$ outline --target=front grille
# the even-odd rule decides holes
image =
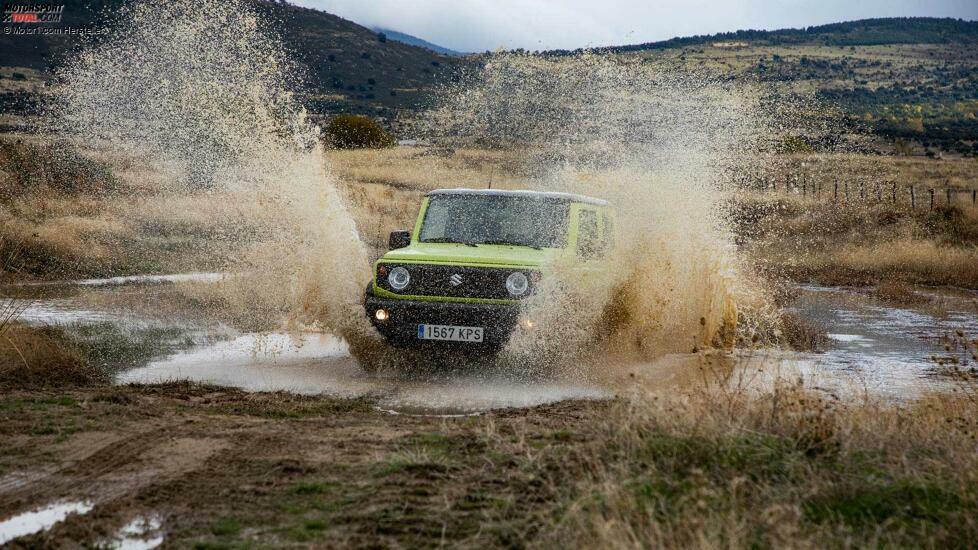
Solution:
[[[426,264],[384,264],[390,269],[398,265],[406,268],[410,272],[411,278],[409,285],[403,290],[397,291],[390,287],[386,275],[377,277],[377,285],[388,291],[403,295],[426,296],[436,296],[460,298],[512,299],[505,287],[506,278],[515,271],[521,271],[532,281],[531,272],[524,269],[467,267]],[[524,297],[533,293],[533,288],[532,283]],[[453,277],[456,283],[460,280],[459,284],[453,284]]]

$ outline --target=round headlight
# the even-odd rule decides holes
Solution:
[[[520,296],[526,293],[529,287],[529,282],[525,274],[521,272],[514,272],[510,274],[506,280],[506,288],[511,296]]]
[[[387,280],[391,287],[396,290],[402,290],[407,287],[410,282],[410,274],[406,268],[399,266],[390,270]]]

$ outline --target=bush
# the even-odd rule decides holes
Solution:
[[[924,214],[922,225],[927,233],[944,243],[954,245],[978,245],[978,218],[970,208],[965,208],[955,205],[939,205]]]
[[[97,385],[106,383],[108,378],[107,374],[85,361],[82,351],[74,344],[66,339],[60,329],[53,327],[30,327],[23,325],[16,325],[9,328],[5,337],[0,343],[0,388],[7,390],[17,388],[59,388]]]
[[[60,193],[98,193],[108,191],[118,186],[118,182],[112,174],[108,165],[85,156],[66,144],[41,144],[25,143],[21,141],[0,140],[0,170],[7,173],[8,178],[0,189],[0,199],[7,198],[43,188],[47,188]]]
[[[329,123],[326,129],[326,139],[331,147],[339,149],[374,148],[392,147],[395,143],[394,137],[382,128],[378,124],[368,117],[360,115],[339,115],[330,119]]]

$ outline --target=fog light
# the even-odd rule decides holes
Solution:
[[[378,309],[375,313],[375,319],[379,321],[386,321],[389,317],[389,313],[384,309]]]

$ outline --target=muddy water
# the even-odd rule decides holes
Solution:
[[[50,504],[34,510],[20,514],[0,522],[0,546],[17,538],[46,530],[73,514],[84,514],[92,510],[93,506],[90,502],[60,502]]]
[[[119,374],[119,383],[149,383],[186,379],[255,391],[286,391],[304,394],[326,394],[339,397],[371,396],[379,409],[398,414],[467,414],[495,408],[525,407],[569,399],[599,398],[609,395],[597,387],[578,384],[516,380],[497,375],[481,376],[474,374],[404,378],[367,376],[348,353],[346,344],[335,336],[319,334],[292,335],[282,333],[242,334],[231,340],[187,350]]]
[[[472,414],[491,409],[530,406],[570,399],[596,399],[608,397],[624,388],[574,380],[529,380],[476,369],[451,374],[435,373],[412,377],[368,376],[349,353],[344,340],[327,334],[241,333],[219,323],[183,316],[154,316],[144,308],[127,307],[127,303],[146,299],[137,289],[152,286],[153,301],[165,298],[169,281],[193,280],[205,284],[219,275],[197,275],[84,281],[64,284],[31,301],[21,320],[34,324],[57,324],[70,331],[94,324],[118,326],[124,334],[135,334],[142,327],[168,326],[181,331],[167,345],[118,369],[117,383],[152,383],[177,380],[190,380],[254,391],[286,391],[298,393],[371,398],[378,408],[396,414]],[[943,337],[957,329],[978,335],[977,293],[944,289],[917,289],[922,298],[918,305],[898,307],[885,304],[857,289],[802,286],[791,308],[826,327],[830,342],[823,353],[791,353],[774,350],[762,351],[763,362],[810,375],[817,374],[822,381],[904,399],[946,383],[934,374],[934,356],[943,353]],[[682,372],[695,361],[689,356],[673,355],[651,364],[635,364],[626,366],[648,384],[683,379]],[[733,356],[744,364],[757,360],[758,353]]]
[[[912,396],[928,389],[943,389],[947,381],[935,374],[935,358],[944,355],[946,338],[959,329],[970,335],[978,334],[978,292],[943,288],[916,288],[915,304],[898,307],[887,304],[860,290],[838,287],[801,286],[792,308],[802,316],[820,323],[828,332],[829,343],[824,353],[795,355],[792,359],[807,371],[817,370],[837,379],[847,379],[857,387],[874,393],[898,397]]]

